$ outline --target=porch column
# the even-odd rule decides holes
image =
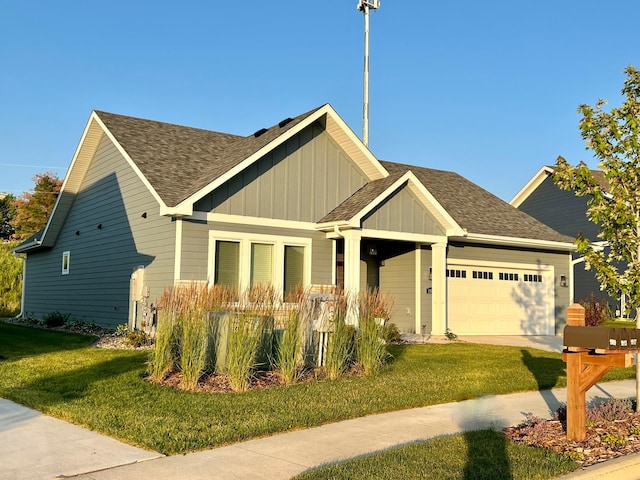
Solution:
[[[426,294],[422,280],[423,276],[422,255],[423,255],[422,248],[422,244],[417,243],[415,253],[416,253],[415,266],[415,333],[418,334],[422,333],[422,297]]]
[[[446,243],[436,243],[431,246],[432,250],[432,334],[437,335],[443,335],[447,327],[447,290],[446,267]]]
[[[346,321],[350,324],[357,325],[358,314],[357,313],[357,298],[360,288],[360,274],[361,232],[354,230],[343,231],[344,239],[344,290],[349,299],[349,303]]]

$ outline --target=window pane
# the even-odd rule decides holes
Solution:
[[[251,244],[251,277],[250,282],[251,286],[260,284],[267,285],[271,285],[273,281],[273,245],[269,244]]]
[[[214,283],[232,287],[238,287],[239,281],[239,242],[217,241],[216,243]]]
[[[284,291],[285,295],[289,293],[299,286],[304,284],[304,247],[300,246],[285,246],[284,254]]]

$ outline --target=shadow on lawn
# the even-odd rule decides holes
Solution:
[[[15,360],[26,357],[50,353],[69,351],[76,350],[88,347],[95,341],[95,337],[26,326],[12,324],[4,322],[0,322],[0,355],[9,360]]]
[[[104,381],[104,395],[116,396],[121,388],[118,383],[111,381],[114,377],[142,371],[146,357],[142,358],[139,352],[129,354],[114,356],[105,360],[87,364],[92,358],[91,354],[85,358],[75,358],[71,361],[83,363],[85,365],[70,369],[65,369],[55,373],[40,376],[36,375],[28,382],[15,384],[3,389],[3,396],[16,402],[41,411],[45,411],[50,407],[56,407],[85,397],[96,383]],[[129,387],[140,376],[134,375],[127,383]],[[102,393],[94,393],[94,395],[102,396]]]
[[[478,430],[464,433],[464,438],[467,445],[467,461],[463,473],[463,480],[484,480],[495,479],[506,480],[514,478],[512,477],[510,461],[507,449],[507,440],[501,433],[493,430]]]
[[[552,416],[562,404],[550,390],[557,385],[558,379],[566,376],[566,368],[565,364],[561,359],[544,357],[539,357],[533,356],[529,350],[521,349],[522,360],[524,364],[534,376],[538,385],[538,388],[549,409]]]

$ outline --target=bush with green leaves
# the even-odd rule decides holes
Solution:
[[[2,267],[0,270],[0,317],[11,316],[17,315],[20,311],[22,288],[22,280],[23,260],[13,255],[11,249],[17,246],[18,242],[10,242],[0,241],[0,264]]]
[[[65,325],[69,319],[70,314],[63,314],[58,311],[53,311],[43,317],[43,322],[48,328],[52,328],[61,327]]]

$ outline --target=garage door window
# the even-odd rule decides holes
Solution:
[[[467,278],[466,275],[466,270],[448,269],[447,270],[447,277],[454,278]]]
[[[518,273],[508,273],[503,272],[499,273],[499,280],[510,281],[519,281],[519,277]]]
[[[524,281],[527,282],[532,282],[541,283],[542,281],[542,275],[536,274],[524,274]]]
[[[473,270],[472,275],[474,279],[487,280],[493,280],[493,272],[483,271],[474,271]]]

